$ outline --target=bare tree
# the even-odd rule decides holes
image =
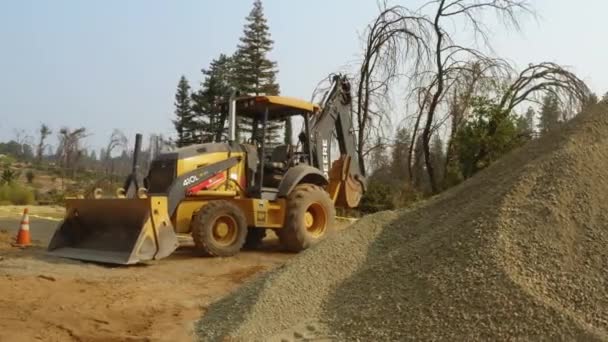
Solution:
[[[475,60],[469,63],[469,67],[463,69],[458,81],[449,91],[450,95],[447,101],[447,113],[449,117],[449,130],[443,174],[448,176],[450,166],[455,163],[456,146],[454,144],[455,137],[459,130],[470,114],[471,103],[474,96],[483,95],[493,95],[501,91],[500,88],[503,80],[509,78],[508,74],[512,72],[511,68],[505,61],[498,59],[493,60]]]
[[[51,130],[46,124],[42,124],[40,127],[39,132],[39,142],[37,147],[36,154],[37,162],[40,163],[42,162],[42,158],[44,153],[44,151],[47,146],[45,143],[46,138],[53,133],[52,132]]]
[[[499,103],[502,112],[507,114],[515,108],[525,102],[537,102],[543,96],[547,94],[553,94],[563,105],[575,108],[578,110],[587,102],[591,96],[591,92],[585,83],[574,74],[558,64],[547,62],[536,64],[531,64],[520,72],[504,93]]]
[[[28,148],[30,148],[32,144],[32,136],[29,135],[25,130],[21,129],[16,129],[12,132],[14,132],[15,140],[19,146],[19,153],[21,157],[25,157],[26,151],[26,144]]]
[[[535,16],[527,0],[431,0],[415,11],[410,11],[399,6],[384,8],[374,22],[368,26],[366,43],[362,64],[358,74],[357,101],[354,112],[357,117],[360,159],[364,159],[367,141],[375,141],[382,115],[381,104],[386,103],[389,85],[405,76],[408,84],[408,95],[405,102],[416,104],[408,156],[408,167],[411,175],[414,162],[421,168],[421,157],[433,193],[440,191],[435,172],[446,174],[454,155],[454,137],[471,112],[472,99],[477,96],[493,98],[499,103],[500,115],[492,118],[495,127],[522,103],[535,100],[537,96],[549,92],[556,93],[562,101],[576,107],[587,102],[588,89],[582,81],[559,65],[548,63],[534,64],[519,72],[505,60],[495,56],[488,35],[489,30],[484,21],[487,12],[494,12],[506,27],[518,30],[522,15]],[[438,166],[431,162],[431,137],[448,124],[448,141],[445,162],[440,166],[444,170],[435,170]],[[467,27],[472,37],[465,37],[454,31],[453,27]],[[474,38],[470,42],[462,38]]]
[[[424,22],[431,34],[429,42],[433,47],[427,58],[431,62],[426,70],[415,72],[412,77],[417,85],[415,93],[418,101],[418,115],[416,127],[422,125],[422,148],[431,189],[435,194],[439,190],[430,156],[430,143],[432,135],[440,125],[451,117],[447,114],[442,118],[438,118],[437,114],[446,104],[452,89],[463,84],[464,75],[470,74],[472,65],[488,65],[498,73],[508,68],[508,64],[501,59],[492,57],[481,50],[492,51],[488,38],[487,29],[482,20],[485,12],[492,10],[507,23],[519,29],[518,17],[521,12],[532,13],[526,0],[433,0],[428,2],[418,10],[416,18],[417,22]],[[455,40],[455,35],[446,28],[459,19],[459,26],[471,27],[476,42],[481,40],[483,47],[478,49],[475,44],[466,45],[458,44]],[[412,153],[416,135],[414,131],[411,147]],[[429,8],[433,8],[431,14],[422,13]]]
[[[82,154],[81,145],[81,140],[87,136],[85,127],[83,127],[73,130],[65,127],[59,131],[59,143],[58,156],[63,169],[68,171],[69,175],[73,176],[75,171],[75,167]]]
[[[106,160],[110,160],[112,154],[118,147],[123,149],[127,148],[128,139],[123,132],[118,129],[114,129],[111,135],[107,146],[105,150],[105,156],[101,156]]]
[[[500,98],[498,106],[498,116],[493,117],[489,124],[488,137],[494,136],[502,120],[506,119],[509,114],[517,107],[527,102],[539,103],[541,98],[545,95],[550,94],[554,95],[563,106],[571,107],[571,112],[579,112],[588,102],[592,94],[585,82],[563,67],[554,63],[546,62],[536,64],[531,64],[520,72],[517,75],[507,88]],[[482,160],[489,152],[487,146],[482,145],[478,154],[475,160]],[[563,119],[568,119],[567,115]]]
[[[105,155],[100,157],[105,172],[109,177],[111,182],[114,182],[115,164],[114,160],[112,157],[112,153],[116,151],[116,149],[120,148],[124,151],[127,148],[128,140],[124,133],[118,129],[114,129],[111,135],[105,150]]]
[[[376,137],[383,137],[382,122],[388,120],[389,91],[392,84],[398,78],[400,62],[411,57],[415,68],[419,67],[430,49],[427,44],[429,33],[425,26],[424,19],[414,16],[407,8],[400,6],[387,7],[385,2],[381,8],[381,12],[367,28],[365,36],[365,44],[361,64],[357,75],[356,90],[356,101],[354,110],[357,133],[357,153],[363,170],[365,170],[365,159],[370,152],[382,145],[368,146],[370,141],[382,142]]]
[[[489,84],[506,77],[509,73],[510,67],[504,60],[497,58],[491,58],[478,54],[471,61],[465,60],[454,60],[443,69],[444,89],[441,95],[438,99],[435,111],[442,105],[443,116],[434,118],[428,132],[434,135],[445,123],[450,124],[450,130],[448,136],[448,145],[446,157],[446,163],[443,170],[431,170],[446,175],[447,160],[450,160],[451,142],[458,128],[466,118],[467,111],[473,95],[478,93],[482,86],[489,90]],[[423,84],[414,89],[410,97],[417,106],[413,130],[408,153],[408,166],[412,173],[412,167],[417,156],[424,159],[425,168],[427,168],[423,135],[422,141],[418,141],[418,134],[423,124],[422,129],[426,128],[426,122],[422,120],[427,116],[434,98],[433,93],[440,79],[436,74],[427,84]]]
[[[149,138],[150,150],[150,161],[155,158],[160,154],[168,151],[174,148],[175,146],[169,138],[165,138],[164,134],[151,134]]]

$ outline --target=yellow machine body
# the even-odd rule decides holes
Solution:
[[[244,188],[248,181],[246,175],[246,154],[242,152],[213,152],[198,154],[190,157],[177,159],[176,168],[176,176],[235,157],[240,160],[233,166],[214,175],[223,175],[223,181],[207,189],[188,194],[179,202],[173,214],[168,212],[168,197],[164,195],[152,195],[139,198],[104,198],[82,199],[74,198],[66,200],[66,216],[59,226],[49,246],[50,254],[69,258],[116,264],[132,264],[143,261],[163,258],[171,254],[179,246],[176,234],[189,234],[191,230],[191,222],[195,213],[211,201],[220,199],[232,201],[244,212],[249,227],[270,228],[276,229],[283,227],[285,215],[285,199],[278,199],[273,201],[245,197]]]
[[[185,234],[190,233],[190,223],[194,213],[200,209],[210,201],[220,199],[232,201],[244,211],[249,227],[278,228],[283,227],[284,213],[284,198],[273,201],[258,199],[247,198],[244,192],[247,183],[246,170],[246,155],[242,153],[217,153],[204,154],[180,160],[177,164],[177,174],[183,174],[197,168],[219,162],[230,157],[237,157],[241,159],[236,166],[225,171],[226,181],[215,186],[211,189],[198,192],[186,197],[179,205],[172,220],[177,233]]]
[[[116,264],[128,264],[164,258],[172,253],[179,245],[177,235],[191,233],[194,218],[205,209],[213,210],[213,206],[205,207],[214,201],[223,200],[224,205],[239,213],[239,226],[246,229],[259,228],[280,229],[296,221],[286,219],[289,215],[288,197],[300,183],[314,185],[304,190],[312,193],[317,204],[324,203],[324,209],[296,215],[303,228],[313,215],[323,215],[321,222],[333,221],[334,205],[353,207],[358,204],[363,190],[361,180],[352,178],[354,152],[343,153],[330,170],[323,171],[313,165],[313,160],[325,160],[329,158],[327,139],[308,141],[307,157],[300,163],[292,163],[293,159],[274,157],[274,149],[267,164],[264,145],[258,146],[233,143],[213,143],[194,145],[161,154],[153,160],[144,183],[146,188],[138,186],[137,173],[137,152],[134,153],[134,168],[123,189],[117,192],[117,198],[101,198],[100,190],[93,193],[93,198],[66,199],[66,215],[56,231],[48,248],[50,254],[69,258]],[[264,112],[264,128],[267,119],[281,120],[301,112],[323,136],[330,137],[332,128],[339,127],[343,141],[350,142],[351,138],[343,138],[348,134],[352,135],[351,124],[346,121],[350,114],[346,101],[350,98],[339,92],[340,88],[334,88],[331,98],[334,107],[326,103],[328,110],[321,113],[319,107],[308,102],[286,97],[270,96],[247,97],[233,103],[236,110],[249,116]],[[271,168],[269,182],[264,179],[266,166]],[[317,158],[312,156],[312,145],[316,143]],[[141,140],[139,135],[136,145],[135,151],[139,151]],[[292,250],[295,240],[286,238]],[[306,248],[310,243],[306,242],[296,249]],[[290,228],[278,231],[287,234]],[[203,225],[210,221],[195,221]],[[336,118],[341,118],[342,122],[337,124]],[[281,149],[277,155],[284,155]]]

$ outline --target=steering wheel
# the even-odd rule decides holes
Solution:
[[[308,153],[304,151],[298,151],[303,145],[299,138],[298,141],[294,148],[290,154],[288,159],[286,162],[286,166],[289,167],[297,165],[296,162],[297,160],[298,164],[302,159],[308,155]]]

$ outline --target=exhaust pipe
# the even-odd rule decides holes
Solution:
[[[229,102],[228,114],[229,130],[229,142],[232,143],[236,141],[236,91],[233,91],[230,97]]]
[[[137,133],[135,137],[135,145],[133,155],[132,169],[130,174],[127,178],[125,182],[123,187],[125,194],[125,198],[136,198],[138,192],[141,184],[139,177],[139,158],[141,151],[142,138],[142,134]]]

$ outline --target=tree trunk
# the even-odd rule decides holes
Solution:
[[[433,96],[429,109],[422,137],[423,137],[423,149],[427,171],[432,193],[438,193],[439,189],[435,177],[433,165],[432,166],[430,155],[430,139],[432,134],[431,130],[434,118],[434,114],[438,105],[439,101],[444,89],[444,73],[442,57],[442,50],[443,34],[439,25],[439,21],[445,4],[445,0],[442,0],[435,18],[434,24],[435,32],[437,36],[436,56],[437,74],[437,88]]]

